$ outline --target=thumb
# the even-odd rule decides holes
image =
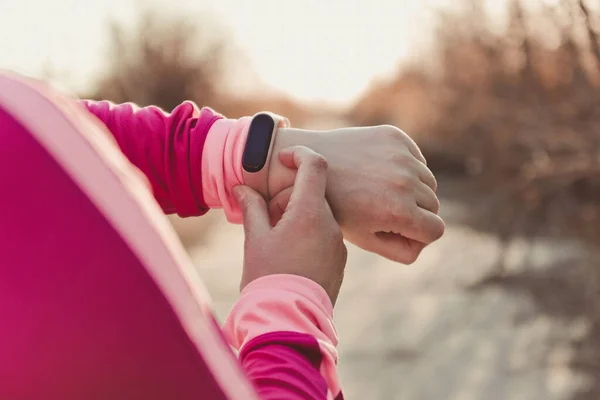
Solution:
[[[240,207],[243,215],[243,224],[246,236],[252,232],[263,233],[270,229],[269,216],[266,203],[263,197],[255,191],[249,187],[244,185],[240,185],[233,187],[232,194]]]
[[[377,232],[366,237],[355,238],[350,239],[360,247],[368,251],[376,253],[390,260],[407,265],[411,264],[416,261],[422,251],[426,245],[398,234],[387,232]]]

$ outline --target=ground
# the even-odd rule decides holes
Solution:
[[[498,247],[497,239],[451,221],[443,238],[426,250],[413,266],[398,265],[349,245],[349,258],[344,285],[335,310],[335,320],[339,335],[340,371],[346,399],[393,400],[480,400],[557,400],[598,398],[582,395],[582,389],[592,384],[589,377],[572,368],[574,352],[570,343],[586,335],[588,328],[585,319],[572,315],[565,319],[545,313],[532,291],[495,285],[493,280],[475,286],[489,271]],[[242,262],[243,231],[240,227],[228,224],[216,210],[205,218],[212,223],[203,242],[189,247],[191,255],[213,299],[217,315],[222,321],[236,298]],[[579,245],[565,241],[516,241],[509,253],[509,273],[521,273],[520,259],[534,246],[527,268],[529,274],[548,275],[546,270],[569,268],[581,251]],[[443,215],[449,221],[468,208],[444,201]]]

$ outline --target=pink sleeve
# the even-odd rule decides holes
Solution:
[[[271,275],[259,279],[249,284],[242,292],[240,298],[231,311],[223,327],[224,333],[229,343],[240,352],[239,357],[248,377],[253,381],[262,399],[333,399],[338,400],[343,398],[336,369],[337,359],[337,335],[333,322],[333,308],[327,295],[320,285],[310,280],[296,275]]]
[[[242,169],[242,158],[252,117],[245,117],[238,120],[226,119],[219,120],[214,123],[206,140],[205,149],[202,159],[202,184],[204,199],[209,208],[223,208],[230,223],[242,223],[242,213],[231,192],[234,186],[244,183]]]
[[[81,102],[88,110],[103,122],[114,137],[123,152],[131,162],[143,172],[149,180],[155,197],[165,213],[176,213],[182,217],[202,215],[210,208],[224,208],[228,219],[233,222],[241,222],[241,213],[231,195],[231,188],[236,185],[242,183],[241,157],[245,143],[250,117],[239,120],[227,120],[209,108],[199,109],[193,102],[184,102],[175,108],[171,113],[167,113],[158,107],[152,106],[141,108],[131,103],[117,105],[107,101],[97,102],[86,100]]]

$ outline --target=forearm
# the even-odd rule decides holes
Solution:
[[[117,105],[107,101],[97,102],[86,100],[81,102],[87,109],[104,123],[130,161],[144,173],[150,182],[156,199],[166,213],[176,213],[182,216],[191,216],[202,215],[210,208],[224,208],[227,217],[230,221],[239,223],[241,219],[240,210],[231,195],[231,189],[236,185],[243,183],[241,160],[250,120],[249,116],[238,120],[226,119],[208,108],[198,109],[192,102],[185,102],[177,107],[169,114],[157,107],[152,106],[140,108],[130,103]]]
[[[86,100],[81,103],[105,125],[112,134],[123,152],[132,163],[144,173],[150,182],[156,199],[166,213],[176,213],[182,216],[202,215],[209,209],[205,203],[201,183],[201,161],[205,142],[211,127],[221,116],[207,108],[200,110],[191,102],[185,102],[174,109],[172,113],[166,113],[160,108],[151,106],[140,108],[131,103],[117,105],[107,101],[94,102]]]
[[[231,312],[223,328],[225,335],[232,346],[240,351],[239,359],[248,376],[254,384],[262,399],[342,399],[341,390],[336,370],[337,354],[335,347],[337,343],[337,336],[332,319],[333,308],[328,296],[318,284],[302,277],[291,275],[272,275],[258,279],[251,283],[243,290],[240,299]]]
[[[199,109],[192,102],[184,102],[169,113],[153,106],[141,108],[131,103],[117,105],[110,102],[84,100],[80,102],[107,127],[128,159],[145,174],[150,182],[156,199],[165,213],[176,213],[182,216],[202,215],[211,208],[223,208],[229,222],[241,223],[241,210],[233,198],[232,189],[235,185],[244,184],[242,158],[251,118],[245,117],[238,120],[226,119],[208,108]],[[292,185],[295,177],[295,171],[282,166],[276,155],[283,148],[299,144],[308,145],[321,139],[315,132],[289,129],[289,121],[282,120],[275,144],[269,171],[269,186],[271,196]]]

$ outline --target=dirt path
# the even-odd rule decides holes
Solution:
[[[498,245],[495,239],[459,225],[450,224],[443,239],[426,250],[417,263],[409,267],[394,264],[349,245],[349,262],[344,286],[336,308],[335,318],[340,338],[340,370],[347,399],[390,400],[467,400],[471,399],[500,400],[571,399],[575,391],[587,382],[568,368],[571,352],[565,341],[584,334],[586,326],[582,320],[570,320],[568,324],[539,312],[533,299],[524,292],[508,291],[494,285],[477,290],[469,290],[465,287],[478,280],[487,273]],[[213,298],[218,315],[222,320],[236,298],[242,255],[243,234],[240,227],[230,225],[216,217],[208,239],[203,245],[190,251]],[[566,243],[537,243],[529,268],[546,269],[550,260],[568,260],[579,251],[576,246]],[[511,250],[512,270],[518,269],[518,263],[529,243],[517,243]],[[457,212],[451,207],[445,207],[450,213]]]

